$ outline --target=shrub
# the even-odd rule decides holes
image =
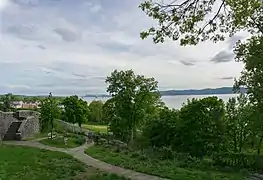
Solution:
[[[81,145],[85,143],[86,141],[85,137],[81,136],[77,136],[76,138],[75,136],[75,143]]]
[[[215,164],[221,166],[226,166],[240,168],[245,168],[253,170],[263,170],[263,156],[261,155],[252,154],[238,153],[218,153],[214,155],[213,158]]]

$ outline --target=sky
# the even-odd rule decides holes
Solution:
[[[178,43],[168,40],[162,44],[154,44],[151,38],[140,40],[140,32],[156,24],[137,7],[142,0],[116,0],[112,1],[106,0],[0,0],[0,93],[8,93],[34,95],[44,95],[50,92],[56,95],[69,95],[102,94],[106,93],[105,79],[114,69],[123,70],[133,69],[136,73],[155,78],[159,83],[159,90],[178,89],[192,89],[213,88],[233,85],[233,78],[238,77],[244,65],[234,61],[233,47],[236,41],[243,37],[238,35],[219,43],[207,42],[194,46],[181,47]]]

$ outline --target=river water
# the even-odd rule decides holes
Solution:
[[[163,96],[162,99],[168,107],[178,109],[180,109],[183,103],[188,101],[187,100],[187,99],[198,98],[198,99],[207,97],[212,96],[216,96],[221,99],[225,102],[229,100],[228,99],[232,97],[236,97],[238,95],[236,94],[222,94],[220,95],[187,95],[169,96]],[[84,97],[85,100],[89,103],[93,100],[97,99],[98,100],[106,101],[109,98],[102,98],[88,97]]]

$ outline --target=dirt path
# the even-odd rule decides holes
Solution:
[[[68,149],[52,147],[42,144],[38,142],[39,138],[38,140],[26,141],[8,141],[4,142],[4,144],[34,147],[53,151],[58,151],[66,153],[70,155],[79,160],[85,164],[99,169],[106,172],[110,173],[114,173],[124,177],[129,178],[133,180],[165,180],[165,179],[158,177],[145,174],[126,169],[111,165],[101,161],[93,158],[89,156],[84,153],[85,149],[93,145],[94,144],[86,144],[76,148],[72,148]]]

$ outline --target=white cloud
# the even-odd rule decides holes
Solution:
[[[227,49],[226,53],[230,52],[228,47],[233,45],[235,39],[215,44],[211,42],[203,43],[197,46],[180,47],[178,43],[169,40],[163,44],[153,44],[151,39],[141,40],[139,36],[140,31],[155,24],[145,16],[138,7],[140,1],[124,1],[92,0],[88,3],[84,0],[73,1],[69,0],[58,1],[48,0],[28,1],[18,0],[2,9],[2,28],[0,46],[0,75],[8,78],[1,78],[0,82],[2,91],[6,91],[29,94],[54,92],[56,94],[72,94],[101,93],[105,92],[106,86],[103,79],[115,69],[133,69],[138,73],[157,78],[160,89],[178,89],[232,86],[233,82],[231,78],[221,78],[225,77],[237,77],[243,65],[233,61],[215,64],[209,61],[217,54],[222,55],[222,50]]]

